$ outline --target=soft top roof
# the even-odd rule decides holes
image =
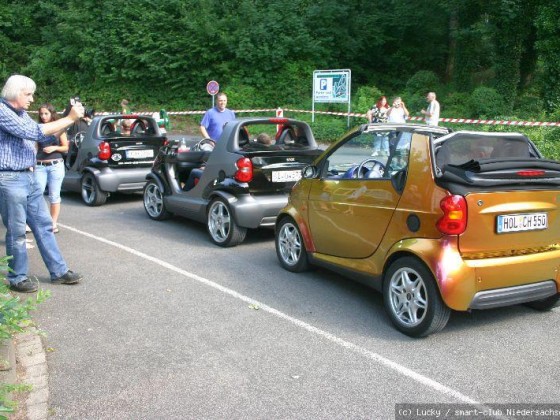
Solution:
[[[477,141],[493,139],[499,139],[501,142],[505,139],[514,139],[512,140],[521,139],[529,143],[529,140],[524,134],[515,132],[490,132],[468,131],[457,131],[446,135],[434,140],[434,146],[450,140],[459,141]]]
[[[482,159],[509,159],[513,158],[520,159],[540,158],[538,151],[526,136],[520,133],[477,132],[467,131],[459,131],[441,137],[433,141],[436,157],[436,166],[443,169],[445,165],[461,165],[470,161],[478,161]]]

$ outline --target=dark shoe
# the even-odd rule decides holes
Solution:
[[[59,277],[52,280],[53,283],[61,282],[59,283],[63,284],[75,284],[79,282],[83,277],[82,275],[74,272],[70,270],[68,270],[65,274]]]
[[[37,284],[31,281],[31,280],[27,278],[22,281],[16,284],[11,284],[10,286],[11,290],[12,290],[23,293],[30,293],[34,292],[38,290],[38,288]]]

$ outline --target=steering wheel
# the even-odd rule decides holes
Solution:
[[[79,148],[85,136],[85,131],[79,131],[81,132],[77,132],[71,140],[74,144],[76,148]]]
[[[210,138],[205,138],[196,143],[196,144],[193,148],[194,150],[201,151],[207,151],[212,152],[216,145],[215,141]]]
[[[356,172],[358,178],[364,178],[367,173],[371,175],[366,178],[382,178],[385,172],[385,165],[376,159],[368,158],[360,163]],[[372,164],[370,169],[365,165]],[[371,176],[373,174],[376,176]]]

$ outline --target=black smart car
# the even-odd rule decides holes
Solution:
[[[312,162],[321,152],[308,124],[297,120],[281,118],[262,118],[255,117],[235,120],[227,123],[220,139],[216,143],[209,138],[190,145],[174,142],[162,148],[155,161],[144,190],[144,207],[149,217],[155,220],[163,220],[175,214],[204,223],[214,244],[225,247],[235,246],[244,240],[248,228],[273,227],[278,213],[287,203],[288,195],[293,186],[301,177],[301,169]]]
[[[70,147],[65,160],[66,172],[63,182],[62,188],[67,191],[81,192],[82,198],[85,204],[91,206],[98,206],[105,203],[110,193],[117,192],[141,192],[146,182],[146,175],[150,172],[152,164],[160,148],[167,140],[160,130],[157,123],[151,116],[115,114],[95,117],[85,131],[80,131],[69,137]]]

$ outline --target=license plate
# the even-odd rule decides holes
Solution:
[[[301,177],[301,170],[294,170],[290,171],[272,171],[272,182],[292,182],[297,181],[302,178]]]
[[[497,216],[497,233],[504,233],[547,229],[548,226],[547,213],[529,213],[527,214],[521,214],[501,215]]]
[[[153,150],[127,150],[126,153],[127,158],[137,159],[150,158],[154,156],[154,154]]]

